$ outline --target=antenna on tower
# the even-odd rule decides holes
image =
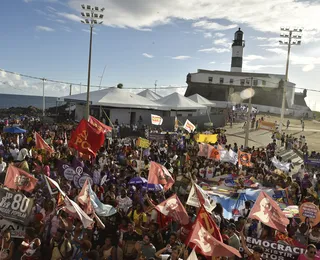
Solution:
[[[157,81],[156,79],[154,84],[155,88],[155,94],[157,90]]]

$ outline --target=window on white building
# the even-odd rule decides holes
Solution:
[[[258,80],[256,79],[253,80],[253,85],[256,86],[258,85]]]
[[[233,84],[234,82],[234,81],[231,77],[230,79],[230,84]]]
[[[245,79],[241,79],[240,81],[240,85],[243,86],[244,86],[245,82]]]
[[[224,78],[220,78],[220,84],[223,84],[224,82]]]
[[[214,82],[213,81],[213,77],[208,77],[209,84],[210,83]]]
[[[246,79],[246,84],[250,84],[250,79]]]
[[[262,85],[265,86],[266,85],[266,81],[264,80],[262,80]]]

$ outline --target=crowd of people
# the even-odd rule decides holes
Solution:
[[[181,131],[166,135],[160,140],[150,140],[149,148],[143,149],[137,146],[134,139],[118,136],[108,137],[94,158],[82,154],[67,146],[75,126],[69,125],[46,125],[38,121],[26,121],[22,124],[27,131],[26,134],[2,134],[0,149],[0,177],[1,189],[8,190],[5,185],[7,170],[12,164],[37,178],[37,186],[30,192],[22,190],[18,192],[34,201],[32,210],[24,229],[25,233],[24,237],[12,237],[12,229],[1,229],[0,250],[0,259],[7,260],[18,259],[29,260],[50,259],[54,260],[65,259],[86,260],[102,259],[109,260],[196,259],[287,259],[272,253],[261,244],[251,246],[248,239],[258,239],[262,241],[296,241],[302,249],[299,259],[315,259],[317,251],[320,247],[320,226],[300,219],[296,215],[289,218],[290,222],[284,234],[255,219],[248,218],[254,202],[247,199],[242,208],[231,218],[226,218],[223,205],[217,202],[210,215],[219,230],[223,243],[241,251],[243,257],[232,255],[214,258],[206,256],[196,249],[197,258],[192,258],[192,248],[186,242],[196,220],[199,208],[187,204],[192,182],[204,187],[225,187],[224,175],[232,176],[235,180],[232,187],[228,186],[228,193],[232,198],[239,190],[268,188],[274,190],[279,189],[287,191],[287,198],[281,197],[276,199],[279,203],[298,206],[305,202],[312,202],[319,208],[320,174],[316,168],[307,172],[304,166],[296,167],[289,161],[285,162],[277,154],[277,145],[275,140],[264,148],[246,147],[236,144],[228,144],[225,132],[209,132],[217,135],[217,142],[211,144],[215,150],[231,151],[236,154],[240,152],[250,154],[250,165],[213,159],[208,156],[198,156],[199,144],[195,141],[194,134]],[[101,216],[92,227],[85,227],[83,221],[64,209],[61,193],[51,194],[46,177],[55,180],[68,198],[79,204],[81,188],[72,181],[67,180],[58,167],[62,161],[72,166],[76,160],[88,173],[99,176],[99,180],[92,185],[92,189],[101,203],[112,206],[117,212],[109,216]],[[155,207],[175,194],[178,196],[189,217],[188,224],[182,224],[168,216],[163,215]],[[145,181],[148,177],[151,162],[157,162],[165,167],[175,181],[171,189],[165,190],[160,186],[155,185],[151,189]],[[39,134],[48,145],[54,149],[53,153],[36,148],[35,131]],[[271,159],[275,157],[280,164],[290,163],[289,171],[280,171]],[[286,147],[290,149],[290,137],[286,137]],[[298,143],[306,145],[305,139]],[[281,235],[286,239],[275,239]]]

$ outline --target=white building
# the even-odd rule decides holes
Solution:
[[[301,94],[295,92],[295,83],[285,81],[285,75],[262,73],[258,73],[242,72],[243,48],[244,48],[243,33],[240,29],[235,34],[235,38],[232,47],[232,52],[231,71],[213,71],[200,69],[195,73],[189,73],[187,76],[187,82],[188,86],[185,95],[187,97],[198,94],[208,99],[216,104],[216,107],[225,108],[235,104],[247,103],[249,99],[244,99],[240,92],[251,87],[255,90],[255,94],[252,98],[252,104],[262,112],[268,112],[277,114],[281,113],[283,91],[283,87],[286,86],[286,101],[285,106],[286,108],[285,115],[293,114],[295,116],[305,116],[306,112],[310,116],[312,116],[312,112],[306,104],[304,100],[307,93],[305,90],[303,94],[305,96],[301,99]]]

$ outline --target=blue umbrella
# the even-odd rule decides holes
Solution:
[[[147,183],[147,180],[145,178],[141,177],[135,177],[131,179],[128,184],[131,185],[143,184]]]
[[[147,183],[149,184],[144,184],[143,189],[145,189],[149,191],[153,191],[158,192],[156,191],[161,191],[163,190],[163,186],[160,184],[155,184]]]
[[[26,133],[26,130],[19,127],[6,127],[8,128],[4,128],[4,132],[6,133],[10,133],[17,134]]]

